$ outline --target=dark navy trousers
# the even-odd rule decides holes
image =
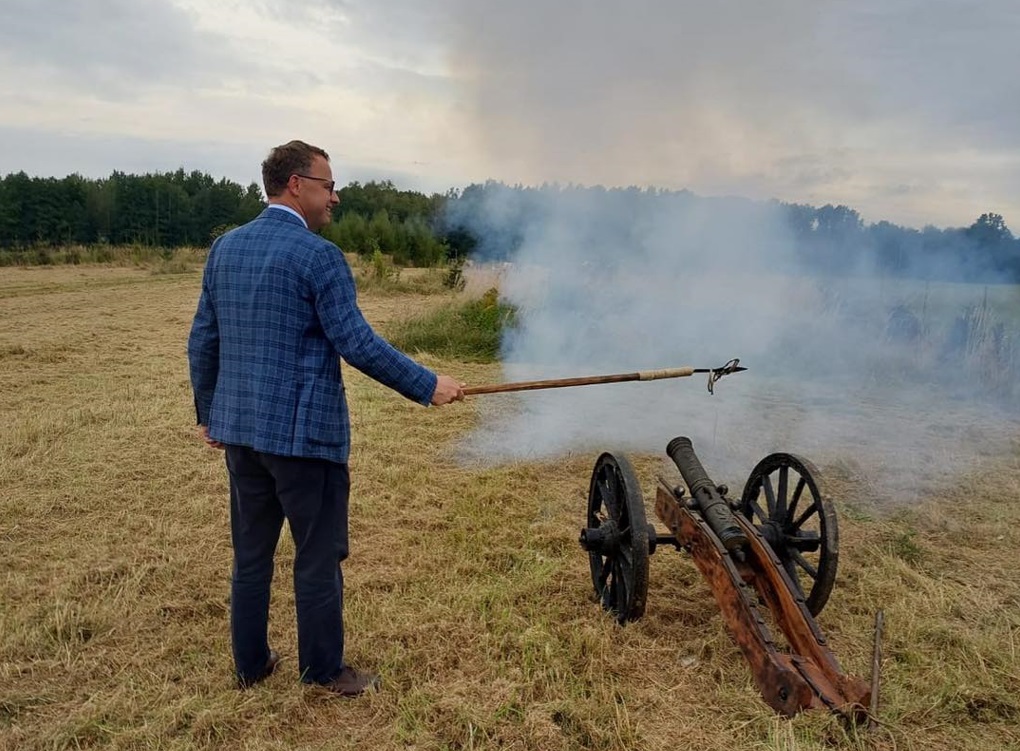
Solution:
[[[318,459],[280,456],[258,452],[248,447],[226,445],[225,450],[230,483],[232,541],[234,553],[231,593],[231,633],[236,672],[241,681],[261,678],[269,658],[268,618],[275,552],[285,517],[295,543],[294,578],[298,631],[299,669],[303,682],[326,683],[337,677],[343,669],[343,581],[340,563],[348,556],[348,511],[350,480],[347,465]]]

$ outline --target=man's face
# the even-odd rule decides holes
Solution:
[[[315,232],[331,222],[333,207],[340,202],[336,191],[329,162],[320,156],[316,156],[307,171],[293,177],[297,182],[297,200],[310,229]]]

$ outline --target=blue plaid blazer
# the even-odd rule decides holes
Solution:
[[[226,444],[246,446],[262,452],[347,462],[350,449],[350,427],[339,358],[419,404],[429,405],[438,377],[387,343],[373,331],[358,308],[353,276],[339,248],[306,228],[298,217],[277,208],[267,208],[254,220],[221,236],[212,245],[204,272],[202,290],[188,342],[190,373],[199,424],[206,425],[212,438]]]

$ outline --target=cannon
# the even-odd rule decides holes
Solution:
[[[714,484],[696,455],[690,438],[678,437],[668,443],[666,452],[676,465],[687,487],[671,485],[660,476],[656,490],[655,513],[669,531],[662,533],[647,521],[642,493],[630,461],[621,453],[602,453],[596,461],[589,486],[586,523],[579,540],[589,558],[593,597],[622,624],[639,619],[646,610],[649,558],[663,544],[688,553],[709,584],[728,631],[747,660],[762,698],[776,711],[788,717],[807,709],[826,709],[856,723],[868,718],[877,690],[877,672],[870,685],[843,672],[814,617],[822,611],[834,586],[838,557],[838,526],[833,504],[821,493],[818,470],[807,460],[791,453],[773,453],[754,466],[738,499],[730,500],[728,487]]]

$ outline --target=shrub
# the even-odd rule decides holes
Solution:
[[[471,362],[492,362],[498,359],[503,330],[514,327],[516,312],[512,306],[500,300],[496,288],[491,288],[480,298],[457,302],[444,306],[425,316],[395,324],[386,331],[394,345],[409,352],[427,352],[437,356]]]

